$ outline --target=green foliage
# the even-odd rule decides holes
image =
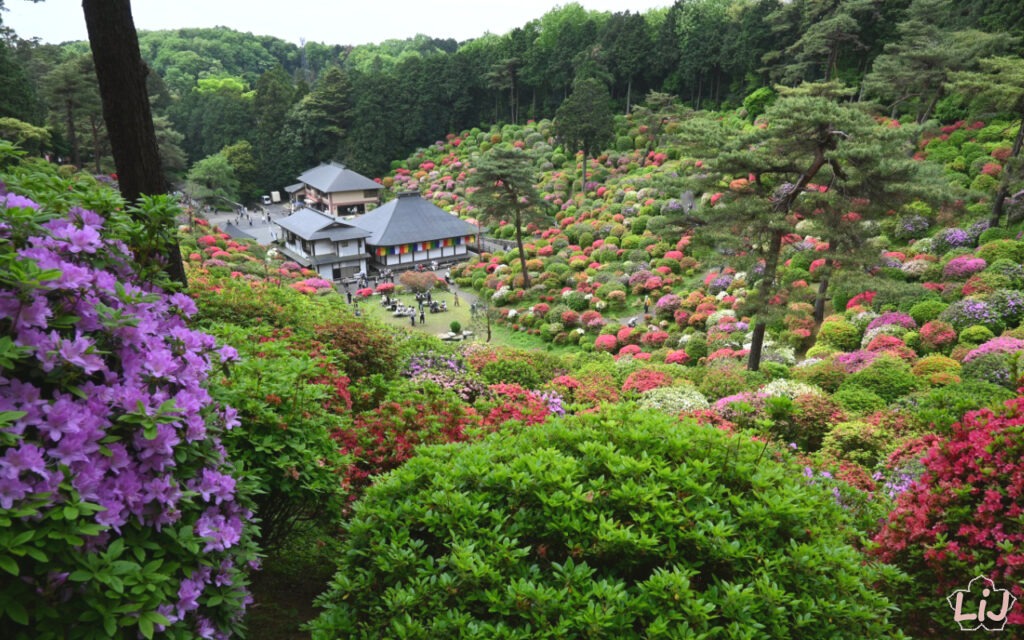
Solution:
[[[752,121],[756,119],[759,115],[763,114],[767,107],[771,105],[778,96],[770,87],[760,87],[745,97],[743,101],[743,107],[747,113],[747,117]]]
[[[1011,239],[1003,239],[992,241],[982,245],[976,250],[975,255],[983,259],[990,265],[997,260],[1004,259],[1010,260],[1019,264],[1024,260],[1024,242]]]
[[[842,385],[831,397],[844,409],[853,415],[868,415],[885,408],[887,404],[885,399],[873,391],[860,386],[850,386]]]
[[[863,369],[850,375],[840,387],[839,392],[854,387],[869,390],[887,402],[890,402],[915,390],[919,386],[919,381],[913,374],[909,364],[902,360],[891,356],[883,355]]]
[[[976,346],[988,341],[995,337],[994,333],[987,327],[980,325],[972,325],[961,331],[958,337],[959,344]]]
[[[928,322],[937,319],[943,310],[947,308],[948,304],[940,300],[934,299],[928,299],[915,304],[908,310],[908,314],[914,319],[918,326],[922,326]]]
[[[528,360],[500,359],[488,363],[482,368],[481,375],[488,384],[506,383],[517,384],[528,389],[537,388],[544,381],[536,368]]]
[[[822,453],[841,460],[845,460],[859,464],[869,469],[874,468],[884,457],[892,447],[893,434],[889,429],[863,421],[850,421],[840,423],[834,426],[825,437],[822,446]]]
[[[949,433],[950,427],[968,412],[983,408],[997,408],[1006,401],[1016,396],[1014,391],[992,383],[976,380],[964,380],[963,382],[923,392],[912,394],[895,405],[911,417],[912,426],[919,430],[944,434]]]
[[[210,390],[213,397],[235,408],[244,427],[232,430],[225,435],[224,443],[242,472],[261,488],[256,500],[262,546],[267,549],[281,545],[301,521],[313,521],[325,526],[337,523],[346,495],[341,486],[339,471],[345,461],[330,435],[349,421],[348,379],[331,370],[330,361],[311,356],[307,350],[316,346],[308,334],[296,336],[267,327],[246,327],[219,323],[209,326],[209,331],[225,343],[239,345],[241,360],[233,367],[229,376],[215,378]]]
[[[851,351],[859,347],[862,332],[859,328],[841,317],[835,317],[822,323],[817,336],[817,341],[841,351]]]
[[[850,543],[857,534],[849,517],[823,486],[806,482],[799,469],[764,455],[763,444],[623,405],[595,414],[568,417],[512,435],[501,434],[477,444],[429,447],[369,490],[349,523],[337,574],[318,604],[325,610],[311,625],[313,639],[453,635],[464,638],[566,638],[586,630],[594,637],[631,638],[708,634],[727,627],[737,636],[785,636],[801,628],[808,637],[852,638],[893,636],[891,604],[873,588],[897,577],[884,566],[866,563]]]

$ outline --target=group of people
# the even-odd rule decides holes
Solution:
[[[254,226],[253,215],[247,207],[243,206],[236,210],[236,215],[233,223],[237,226],[241,226],[243,220],[247,221],[250,226]],[[272,216],[271,211],[261,210],[259,214],[259,219],[262,224],[267,224],[272,221]]]

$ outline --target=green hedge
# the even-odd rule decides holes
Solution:
[[[337,573],[317,604],[326,610],[311,624],[313,639],[356,638],[659,638],[706,637],[756,638],[877,638],[894,636],[891,603],[874,588],[899,577],[890,567],[869,562],[850,543],[858,535],[850,514],[832,497],[830,479],[805,477],[799,467],[780,463],[760,442],[622,404],[596,413],[564,418],[515,434],[498,433],[475,445],[431,446],[368,490],[348,526]]]

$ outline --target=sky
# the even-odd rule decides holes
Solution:
[[[135,0],[131,6],[137,30],[154,30],[222,26],[259,35],[271,35],[295,44],[302,39],[328,44],[355,45],[410,38],[418,34],[461,41],[482,36],[488,32],[501,35],[568,3],[545,0],[388,0],[381,4],[336,0]],[[4,25],[11,28],[23,39],[39,38],[46,43],[57,44],[72,40],[87,40],[87,35],[80,0],[47,0],[36,3],[25,0],[4,0],[6,10],[0,16]],[[612,12],[645,12],[650,9],[672,6],[672,0],[577,0],[585,9]]]

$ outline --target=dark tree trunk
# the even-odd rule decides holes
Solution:
[[[522,237],[522,216],[521,212],[517,210],[515,216],[515,222],[516,242],[524,281],[523,286],[524,291],[528,290],[531,284],[527,267],[527,262]]]
[[[90,121],[93,145],[94,163],[94,170],[97,175],[102,172],[101,161],[101,151],[100,126],[99,119],[95,116],[90,116]]]
[[[748,361],[748,370],[753,371],[758,371],[760,366],[764,340],[766,332],[767,323],[763,321],[757,321],[754,326],[750,351]]]
[[[626,105],[625,114],[629,115],[631,111],[631,97],[632,77],[630,77],[627,82]]]
[[[829,280],[828,271],[832,264],[831,258],[826,258],[824,265],[826,275],[822,276],[816,296],[814,311],[814,319],[816,326],[820,327],[824,319],[824,315],[827,298],[827,293],[829,285]]]
[[[1004,169],[1000,182],[999,188],[994,199],[993,208],[990,220],[990,226],[995,227],[999,226],[1003,213],[1005,202],[1009,194],[1009,179],[1008,172]],[[1011,161],[1019,156],[1024,142],[1024,114],[1022,114],[1022,119],[1007,164]]]
[[[129,203],[135,203],[143,195],[156,195],[168,193],[169,185],[162,171],[146,84],[147,68],[141,57],[129,0],[83,0],[82,4],[102,102],[103,112],[122,195]],[[169,243],[165,268],[170,278],[188,286],[177,241]]]

